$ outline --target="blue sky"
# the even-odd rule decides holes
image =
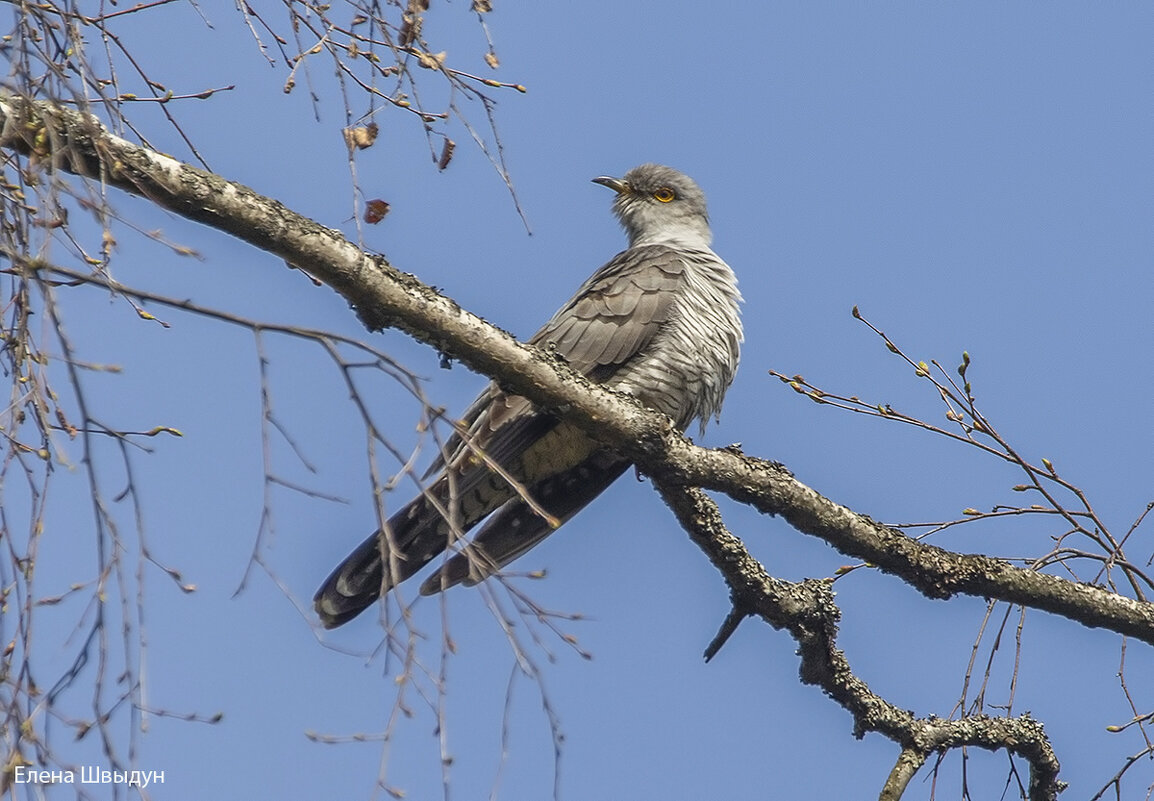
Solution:
[[[973,386],[985,413],[1028,459],[1050,458],[1120,535],[1151,499],[1150,257],[1154,250],[1153,8],[1139,3],[662,4],[502,4],[487,18],[502,65],[494,77],[527,85],[528,93],[495,92],[501,140],[532,234],[528,237],[502,184],[458,126],[455,162],[438,174],[409,115],[381,113],[378,145],[357,155],[361,186],[393,207],[365,244],[500,326],[526,338],[624,241],[609,212],[610,193],[588,179],[656,160],[689,172],[708,194],[717,250],[736,270],[746,299],[743,361],[721,420],[702,441],[778,460],[823,494],[887,523],[955,519],[964,508],[1023,502],[1010,467],[926,433],[809,404],[766,373],[801,373],[818,385],[943,420],[935,397],[849,313],[854,305],[916,358],[952,366],[969,351]],[[548,633],[534,654],[542,685],[513,674],[514,655],[478,590],[457,590],[414,607],[424,658],[436,670],[445,620],[457,651],[446,663],[444,747],[453,761],[443,774],[435,711],[413,694],[386,747],[379,741],[397,697],[396,665],[374,654],[383,634],[371,615],[323,636],[301,612],[330,568],[375,525],[362,428],[337,371],[317,349],[271,336],[267,343],[274,408],[316,470],[308,472],[281,441],[270,450],[276,473],[347,504],[272,490],[276,528],[261,550],[281,586],[257,569],[239,594],[263,505],[258,363],[251,335],[161,308],[164,330],[92,289],[61,292],[66,324],[84,359],[123,365],[124,373],[85,378],[99,417],[122,427],[176,426],[185,434],[133,457],[151,552],[199,588],[186,596],[155,568],[145,571],[148,698],[152,707],[224,717],[216,726],[153,717],[135,760],[167,775],[155,798],[370,798],[379,772],[411,799],[454,798],[543,798],[554,792],[554,747],[540,686],[563,732],[559,784],[561,798],[875,798],[898,752],[878,734],[854,740],[849,715],[799,679],[793,641],[748,621],[710,665],[700,655],[727,612],[727,590],[648,485],[629,476],[514,568],[548,571],[547,580],[521,583],[544,607],[584,617],[561,625],[594,658],[586,660]],[[233,83],[236,89],[174,111],[213,169],[330,226],[355,234],[340,101],[319,58],[312,80],[324,99],[316,122],[303,79],[289,96],[231,9],[208,9],[210,30],[190,5],[176,4],[126,18],[123,34],[154,77],[182,93]],[[901,708],[947,716],[956,702],[985,605],[979,598],[932,603],[890,577],[860,569],[838,581],[842,647],[860,676]],[[1075,798],[1091,797],[1143,743],[1136,732],[1106,733],[1132,715],[1118,684],[1119,638],[1028,611],[1014,709],[1044,720]],[[113,193],[118,211],[204,254],[191,260],[125,234],[112,268],[121,281],[253,317],[362,335],[341,299],[239,242]],[[63,468],[55,478],[37,589],[52,596],[92,574],[91,515],[83,482]],[[775,520],[726,504],[727,521],[773,574],[789,579],[828,576],[849,560]],[[953,528],[934,540],[944,547],[1016,557],[1044,553],[1060,530],[1036,519]],[[434,402],[461,411],[484,381],[461,367],[442,371],[433,352],[389,331],[371,340],[424,377]],[[459,68],[483,73],[484,39],[462,3],[435,3],[424,33]],[[45,686],[73,659],[80,643],[65,638],[84,605],[78,596],[42,613]],[[392,384],[364,377],[391,440],[412,448],[419,409]],[[1006,780],[1006,755],[971,752],[966,767],[972,798],[999,797]],[[1129,645],[1125,673],[1140,712],[1151,708],[1149,648]],[[1005,704],[1014,655],[1009,634],[997,656],[986,703]],[[952,753],[938,779],[937,798],[958,797],[963,761]],[[174,132],[145,110],[156,147],[188,159]],[[94,737],[72,747],[77,761],[103,764]],[[112,449],[102,452],[111,496],[122,482]],[[371,740],[327,746],[307,739],[308,731]],[[81,684],[62,703],[81,716],[90,693]],[[1126,788],[1137,798],[1154,778],[1141,765]],[[1128,552],[1140,564],[1151,556],[1141,529]],[[923,770],[906,797],[932,796]]]

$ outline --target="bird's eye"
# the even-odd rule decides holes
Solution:
[[[653,197],[657,200],[663,203],[668,203],[675,199],[676,196],[674,191],[667,187],[662,187],[653,192]]]

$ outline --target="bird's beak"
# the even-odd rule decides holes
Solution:
[[[607,176],[602,176],[592,179],[592,182],[600,184],[607,187],[620,194],[631,191],[630,185],[621,179]]]

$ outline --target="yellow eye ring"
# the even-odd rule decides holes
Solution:
[[[667,187],[663,187],[653,191],[653,197],[657,200],[663,203],[668,203],[675,199],[676,196],[673,190]]]

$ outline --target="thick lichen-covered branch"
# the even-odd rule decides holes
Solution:
[[[690,536],[722,574],[730,589],[737,613],[756,615],[775,628],[787,630],[796,641],[801,659],[800,676],[804,683],[817,685],[853,716],[855,737],[877,731],[903,748],[880,797],[884,801],[900,799],[909,780],[933,753],[969,745],[990,750],[1004,749],[1025,759],[1031,767],[1028,794],[1030,801],[1054,801],[1063,786],[1058,780],[1059,763],[1041,724],[1026,714],[1014,718],[971,715],[954,721],[932,717],[921,718],[874,693],[865,681],[854,673],[845,654],[835,645],[841,612],[835,603],[831,580],[811,580],[795,583],[774,578],[748,553],[740,539],[728,530],[715,503],[699,489],[658,481],[659,492]]]
[[[995,558],[951,552],[913,539],[834,502],[794,478],[780,465],[732,452],[700,449],[678,434],[667,419],[605,389],[590,384],[547,353],[523,345],[380,257],[364,252],[337,231],[325,227],[250,189],[110,134],[93,116],[44,101],[0,97],[0,147],[141,196],[185,217],[219,229],[302,268],[346,298],[369,329],[398,328],[481,373],[496,377],[504,386],[560,413],[637,462],[645,472],[677,483],[717,490],[769,514],[780,515],[798,530],[822,538],[844,554],[863,559],[910,584],[930,598],[947,598],[958,593],[1019,603],[1154,644],[1154,606],[1100,588],[1017,567]]]

